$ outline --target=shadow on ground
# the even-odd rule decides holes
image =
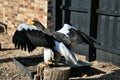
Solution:
[[[79,78],[81,77],[77,78],[72,78],[68,80],[120,80],[120,69],[116,70],[115,70],[111,73],[107,74],[104,72],[94,68],[91,68],[90,72],[87,73],[88,76],[84,78]],[[99,75],[100,74],[105,74],[105,75],[98,77],[94,78],[96,77],[93,78],[89,76]],[[88,77],[88,78],[87,79],[87,77]]]

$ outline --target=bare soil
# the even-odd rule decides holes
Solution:
[[[34,51],[30,53],[23,51],[15,49],[13,44],[12,43],[12,35],[8,35],[3,33],[1,34],[0,35],[0,41],[1,45],[0,54],[0,80],[30,80],[30,78],[20,70],[17,68],[12,60],[12,58],[16,57],[25,56],[29,56],[41,54],[42,50],[42,48],[38,48]],[[89,70],[91,71],[81,77],[79,77],[71,78],[71,80],[120,80],[120,69],[119,67],[112,64],[113,63],[108,63],[96,61],[92,62],[91,61],[92,66],[91,70]],[[79,59],[84,61],[85,59],[85,57],[80,55],[77,55]]]

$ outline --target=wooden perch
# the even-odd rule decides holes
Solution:
[[[45,68],[44,71],[44,79],[42,80],[69,80],[70,72],[70,68],[68,67],[57,67],[55,68]]]
[[[34,78],[34,80],[69,80],[70,72],[70,67],[57,67],[49,68],[51,67],[46,67],[43,69],[39,64],[37,68],[37,73]]]
[[[40,63],[37,67],[37,73],[34,78],[34,80],[69,80],[70,77],[76,77],[81,75],[84,74],[89,71],[90,67],[90,64],[80,61],[79,62],[80,65],[79,66],[75,65],[68,65],[70,66],[63,64],[59,64],[55,67],[49,68],[51,67],[45,67],[44,70],[41,66],[42,63]]]
[[[43,59],[44,58],[37,55],[36,56],[28,57],[23,57],[13,58],[13,62],[14,61],[16,66],[21,70],[33,80],[33,79],[36,80],[45,80],[46,78],[50,78],[50,79],[47,80],[52,80],[54,77],[54,80],[57,78],[60,78],[57,80],[61,80],[62,78],[62,80],[66,79],[69,80],[71,77],[80,77],[80,76],[85,74],[89,72],[91,64],[81,61],[78,61],[79,66],[77,65],[68,65],[63,62],[63,60],[62,60],[56,65],[53,66],[55,67],[49,68],[47,67],[43,69],[41,66]],[[31,70],[30,68],[30,71],[28,67],[30,66],[31,67],[35,67],[37,68],[37,72],[36,69]],[[32,64],[35,63],[35,65]],[[29,58],[29,63],[28,61]],[[28,64],[23,64],[26,63]],[[51,78],[49,77],[51,76]],[[69,79],[67,79],[68,77]]]

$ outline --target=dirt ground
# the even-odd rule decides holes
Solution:
[[[0,34],[0,41],[1,45],[0,56],[0,80],[30,80],[30,78],[15,66],[14,61],[13,63],[12,58],[22,56],[28,56],[42,54],[40,53],[41,51],[41,47],[40,49],[38,48],[34,51],[32,53],[24,52],[26,51],[16,50],[14,47],[12,43],[12,36],[5,34]],[[96,61],[92,62],[91,61],[92,67],[91,69],[90,72],[87,73],[89,74],[86,74],[81,77],[71,78],[71,80],[120,80],[120,69],[119,67],[112,64],[113,63],[108,63]],[[83,56],[77,55],[80,60],[84,60],[86,58]]]

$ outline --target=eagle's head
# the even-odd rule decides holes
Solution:
[[[37,20],[31,20],[27,23],[30,25],[36,26],[39,30],[40,29],[44,30],[45,28],[42,24],[42,23]]]

